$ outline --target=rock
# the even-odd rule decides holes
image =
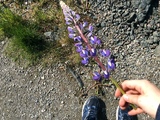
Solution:
[[[160,34],[156,31],[154,31],[153,34],[154,37],[160,37]]]
[[[50,32],[45,32],[44,34],[47,38],[51,38],[53,34],[53,32],[49,31]]]
[[[101,24],[101,27],[105,27],[106,25],[105,21],[104,23],[103,21]]]
[[[160,58],[160,45],[158,45],[155,50],[155,52],[154,52],[157,57]]]
[[[136,17],[136,15],[133,11],[130,15],[129,19],[126,21],[130,22],[134,21]]]

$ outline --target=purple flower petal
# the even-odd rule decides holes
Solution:
[[[88,58],[83,58],[83,60],[81,62],[82,64],[87,65],[89,61]]]
[[[91,25],[90,24],[88,29],[91,33],[93,30],[93,26]]]
[[[83,24],[81,23],[80,22],[79,26],[82,31],[83,29]]]
[[[68,25],[71,25],[73,23],[66,21],[67,26]]]
[[[91,44],[96,44],[97,38],[96,36],[92,37],[90,39]]]
[[[74,41],[77,41],[81,42],[82,40],[83,39],[79,36],[78,36],[74,38]]]
[[[96,49],[94,48],[92,48],[90,52],[91,57],[92,56],[96,56]]]
[[[101,45],[101,40],[99,39],[97,39],[96,43],[98,44],[96,45]]]
[[[75,16],[77,14],[75,12],[71,10],[70,13],[71,11],[72,16]]]
[[[108,79],[109,77],[109,72],[108,71],[104,71],[104,78]]]
[[[73,20],[69,17],[65,17],[66,22],[71,22]]]
[[[115,63],[114,59],[108,59],[108,69],[113,70],[115,69]]]
[[[83,50],[80,52],[80,56],[83,57],[88,57],[88,51],[87,50]]]
[[[77,42],[79,43],[75,43],[76,48],[77,47],[82,46],[82,42]]]
[[[109,57],[110,55],[110,50],[108,50],[102,49],[104,50],[100,50],[100,54],[104,57]]]
[[[92,32],[89,32],[87,35],[88,39],[89,38],[92,36]]]
[[[75,16],[76,21],[80,20],[80,16],[81,15],[77,14]]]
[[[78,46],[76,50],[78,53],[82,52],[83,46]]]
[[[69,33],[74,33],[74,31],[72,27],[68,26],[67,28]]]
[[[101,78],[101,77],[100,73],[95,71],[94,73],[93,71],[93,80],[100,80]]]
[[[83,27],[86,27],[88,24],[88,22],[83,22]]]
[[[69,38],[74,39],[74,38],[76,35],[77,34],[69,33]]]

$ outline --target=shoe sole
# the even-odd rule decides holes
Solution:
[[[116,120],[118,120],[118,113],[119,107],[118,105],[116,112]]]

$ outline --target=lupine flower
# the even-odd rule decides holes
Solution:
[[[90,24],[88,28],[88,29],[91,33],[93,30],[93,26]]]
[[[71,33],[69,34],[69,38],[74,39],[76,35],[77,34]]]
[[[84,58],[84,57],[88,57],[88,51],[87,50],[83,50],[80,52],[80,56]]]
[[[88,22],[82,22],[84,23],[80,23],[79,27],[80,27],[81,30],[83,30],[86,26],[87,28]]]
[[[108,79],[109,77],[109,72],[108,71],[104,71],[104,78]]]
[[[91,57],[92,56],[96,56],[96,49],[94,48],[92,48],[90,52]]]
[[[110,50],[108,50],[102,49],[104,50],[100,50],[100,55],[101,53],[102,57],[109,57],[110,55]]]
[[[68,26],[67,28],[69,32],[70,33],[74,33],[74,29],[72,27]]]
[[[98,80],[98,82],[101,78],[101,74],[100,73],[95,71],[94,73],[93,71],[93,80]]]
[[[108,59],[108,69],[113,70],[115,69],[115,63],[114,59]]]
[[[86,57],[85,56],[81,62],[82,64],[87,65],[89,61],[90,60]]]
[[[82,42],[82,38],[79,36],[75,37],[74,36],[74,41],[76,42],[79,41],[77,42]]]
[[[110,50],[104,50],[106,49],[100,50],[97,52],[99,50],[97,50],[96,46],[99,45],[101,45],[101,41],[97,36],[93,35],[93,29],[94,31],[92,24],[88,24],[88,22],[84,21],[85,22],[80,22],[80,16],[70,9],[64,2],[60,1],[60,4],[63,10],[64,15],[65,17],[66,23],[68,26],[69,38],[74,39],[75,43],[76,50],[80,55],[82,58],[81,64],[87,65],[89,63],[89,59],[92,58],[94,59],[103,71],[103,75],[105,79],[109,79],[110,73],[109,73],[110,71],[115,69],[115,64],[114,59],[111,59],[110,56]],[[96,80],[100,80],[100,78],[103,77],[99,74],[101,73],[95,72],[93,74],[93,79]],[[106,59],[107,59],[107,64],[105,65],[100,61],[98,57],[98,53],[103,57]]]

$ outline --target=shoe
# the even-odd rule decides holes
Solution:
[[[105,104],[102,100],[95,96],[92,96],[86,100],[83,106],[82,111],[82,120],[106,120],[107,116],[106,118],[106,111]]]
[[[116,120],[138,120],[137,115],[132,116],[128,115],[128,112],[133,109],[129,106],[124,110],[122,110],[118,105],[116,113]]]

